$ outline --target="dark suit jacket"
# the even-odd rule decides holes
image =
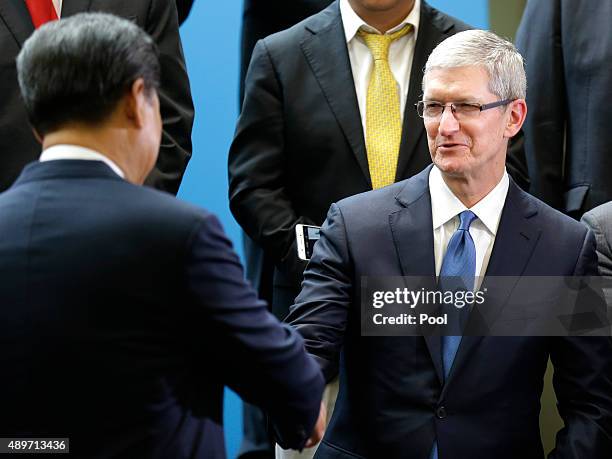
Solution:
[[[319,12],[328,6],[333,0],[244,0],[243,7],[241,42],[240,85],[239,101],[241,105],[244,94],[244,85],[246,74],[256,42],[272,34],[288,28],[310,16]]]
[[[215,216],[175,200],[172,196],[123,181],[101,162],[64,160],[29,164],[15,184],[0,196],[0,341],[0,363],[12,369],[0,378],[0,433],[4,437],[70,437],[70,451],[78,458],[225,458],[222,430],[223,385],[228,385],[245,399],[268,411],[281,441],[295,448],[302,447],[318,415],[323,383],[317,364],[304,353],[303,342],[297,333],[278,323],[244,280],[241,266]]]
[[[243,0],[243,11],[241,37],[239,102],[241,107],[244,94],[244,82],[248,66],[251,59],[253,49],[257,41],[279,31],[286,29],[328,6],[332,0]],[[243,246],[246,278],[257,288],[259,297],[271,303],[272,299],[272,283],[274,268],[274,264],[271,257],[263,252],[259,246],[243,232]],[[243,411],[243,429],[244,433],[241,447],[238,457],[248,457],[252,455],[274,458],[274,441],[269,441],[265,426],[264,415],[257,409],[245,403]]]
[[[178,29],[176,6],[173,2],[158,0],[139,0],[133,1],[111,0],[63,0],[62,17],[67,17],[83,11],[100,11],[114,14],[132,20],[152,36],[160,50],[161,76],[161,87],[159,92],[161,113],[163,121],[163,136],[157,164],[147,180],[147,185],[176,194],[192,151],[191,134],[194,112]],[[0,186],[0,192],[8,188],[26,164],[38,158],[41,152],[41,147],[33,136],[20,96],[16,74],[15,61],[23,43],[34,30],[25,1],[0,1],[0,101]]]
[[[555,383],[560,412],[567,426],[557,437],[557,447],[551,458],[607,458],[612,447],[612,339],[607,338],[507,337],[464,336],[446,383],[443,376],[440,337],[361,337],[360,284],[362,276],[428,276],[435,282],[432,220],[427,168],[415,177],[383,189],[348,198],[332,206],[304,278],[303,288],[287,320],[305,337],[307,350],[317,358],[328,380],[340,370],[340,387],[334,413],[316,458],[428,458],[435,438],[438,442],[440,458],[526,459],[544,457],[539,432],[540,395],[549,354],[555,367]],[[564,276],[594,274],[596,267],[593,235],[584,227],[520,190],[511,180],[486,276]]]
[[[371,189],[363,131],[338,4],[336,1],[326,9],[289,29],[268,37],[257,43],[246,79],[243,107],[229,154],[230,207],[238,223],[275,263],[272,311],[279,317],[284,317],[298,292],[305,264],[297,258],[294,227],[298,223],[321,225],[331,202]],[[396,180],[411,177],[431,162],[424,127],[413,106],[418,101],[421,90],[422,69],[430,52],[441,40],[469,26],[422,3],[420,21],[404,118],[404,124]]]
[[[240,62],[240,77],[239,100],[241,108],[244,95],[246,73],[249,65],[256,42],[272,34],[290,27],[330,5],[332,0],[293,0],[289,2],[282,0],[245,0],[243,7]],[[272,282],[274,263],[270,255],[264,253],[258,245],[244,233],[243,244],[247,277],[257,288],[261,298],[271,302],[272,298]]]
[[[612,131],[609,127],[610,110],[606,102],[612,95],[612,73],[609,68],[612,57],[612,39],[609,20],[612,16],[612,0],[593,1],[585,0],[560,0],[544,1],[530,0],[527,5],[516,38],[517,46],[525,59],[528,85],[527,101],[529,108],[525,125],[525,147],[532,184],[532,192],[550,205],[576,217],[596,206],[612,199],[612,157],[610,153]]]

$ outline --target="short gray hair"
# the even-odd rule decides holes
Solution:
[[[160,70],[157,46],[149,35],[132,22],[109,14],[99,13],[81,13],[68,18],[47,23],[36,31],[25,43],[17,58],[17,73],[23,101],[31,124],[43,136],[67,123],[76,122],[95,124],[104,120],[112,113],[120,99],[138,78],[142,78],[148,95],[159,88]]]
[[[426,74],[434,69],[476,66],[484,68],[489,76],[489,91],[503,99],[524,99],[526,95],[526,77],[523,59],[521,55],[512,43],[491,32],[483,30],[467,30],[451,36],[443,41],[433,50],[428,59],[424,69],[423,90],[425,86]]]

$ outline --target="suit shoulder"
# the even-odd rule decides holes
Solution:
[[[371,190],[347,197],[335,203],[343,213],[354,213],[362,215],[370,215],[373,213],[388,213],[397,207],[397,196],[404,188],[406,184],[410,179],[407,179],[376,190]]]
[[[594,208],[584,214],[583,219],[588,220],[593,220],[598,223],[603,224],[607,226],[612,226],[612,201],[610,201]]]
[[[298,44],[305,30],[304,24],[308,21],[308,18],[286,29],[274,33],[262,39],[266,47],[267,48],[272,50],[283,49],[289,46],[293,46]]]
[[[336,21],[341,19],[336,5],[333,2],[332,5],[313,15],[308,17],[288,28],[265,37],[263,40],[267,49],[273,51],[286,49],[298,45],[302,41],[305,34],[309,34],[313,31],[317,31],[323,29],[331,25]]]
[[[122,200],[130,203],[128,207],[134,211],[141,213],[142,218],[158,221],[166,222],[170,225],[185,224],[193,224],[197,222],[216,218],[213,214],[202,208],[181,200],[170,194],[162,191],[143,186],[138,186],[123,182],[124,184],[132,187],[132,190],[129,194],[124,192]]]
[[[519,189],[526,200],[537,209],[539,218],[544,228],[553,231],[557,236],[566,235],[572,235],[584,239],[585,234],[588,230],[585,225],[555,209],[539,199]]]
[[[583,223],[595,234],[597,241],[598,251],[603,253],[607,252],[608,254],[612,253],[610,246],[612,239],[612,201],[610,201],[594,208],[583,215],[581,221]]]

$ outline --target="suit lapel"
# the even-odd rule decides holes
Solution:
[[[431,287],[435,286],[435,266],[431,206],[428,182],[430,166],[407,182],[396,198],[403,208],[389,215],[389,222],[394,243],[400,263],[403,276],[431,277]],[[424,337],[438,377],[441,383],[444,380],[441,355],[441,340],[439,336],[433,335]]]
[[[418,117],[414,106],[419,99],[422,92],[421,84],[424,66],[431,52],[439,42],[446,38],[453,27],[451,22],[434,15],[430,6],[423,2],[421,6],[420,21],[411,69],[410,80],[404,112],[401,144],[396,175],[396,182],[406,177],[405,172],[416,152],[421,136],[425,135],[423,120]]]
[[[532,200],[527,199],[527,195],[511,180],[506,201],[502,213],[498,230],[483,284],[482,289],[488,286],[487,279],[502,276],[514,277],[516,281],[524,272],[533,251],[539,239],[541,231],[536,225],[537,208]],[[489,323],[495,319],[507,301],[516,283],[503,282],[500,286],[496,285],[496,296],[498,300],[494,302],[493,307],[483,311],[483,315]]]
[[[68,17],[74,15],[78,13],[89,11],[91,7],[93,0],[63,0],[62,5],[61,17]]]
[[[0,15],[12,35],[18,44],[20,49],[24,42],[34,31],[34,27],[28,10],[24,1],[20,0],[17,1],[13,0],[0,2]]]
[[[431,202],[428,185],[428,177],[431,167],[429,167],[406,183],[405,187],[398,193],[396,200],[404,207],[390,214],[389,219],[392,234],[398,256],[400,260],[403,276],[414,276],[435,275],[435,268],[431,208]]]
[[[524,272],[540,237],[541,232],[536,223],[537,208],[532,200],[527,199],[527,196],[511,179],[507,197],[502,213],[498,230],[484,280],[481,289],[487,288],[489,278],[495,277],[506,276],[514,278],[514,282],[503,281],[495,284],[495,301],[482,311],[482,316],[475,316],[470,318],[467,328],[478,329],[482,323],[494,323],[507,301],[518,279]],[[483,336],[465,336],[461,343],[448,379],[449,384],[460,368],[469,358],[475,354],[475,349],[482,340]]]
[[[363,130],[357,99],[354,89],[354,84],[338,2],[336,2],[316,16],[317,20],[306,26],[308,32],[306,37],[300,44],[303,52],[325,96],[327,101],[343,132],[350,146],[364,175],[371,187]]]

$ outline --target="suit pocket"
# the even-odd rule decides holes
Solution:
[[[583,207],[586,197],[590,188],[590,184],[582,184],[573,187],[568,190],[564,193],[565,209],[567,214],[580,212]]]

